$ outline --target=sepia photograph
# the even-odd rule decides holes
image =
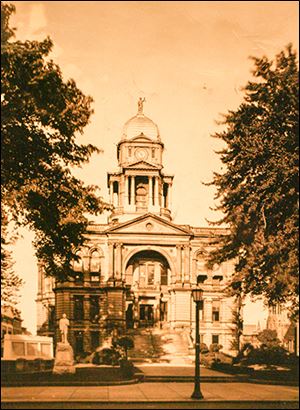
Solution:
[[[7,1],[1,1],[1,408],[10,409],[299,409],[299,1]]]

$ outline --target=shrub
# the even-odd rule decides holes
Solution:
[[[15,365],[16,371],[21,371],[19,372],[26,371],[28,367],[28,361],[24,358],[18,358],[17,360],[16,358],[16,363]]]
[[[223,346],[219,344],[215,343],[211,344],[209,350],[211,351],[209,352],[218,353],[223,347]]]
[[[270,365],[275,365],[284,366],[289,365],[290,359],[288,352],[283,348],[277,345],[274,345],[268,348],[265,344],[259,347],[260,348],[253,349],[241,360],[242,364],[250,365],[255,364]]]
[[[120,369],[123,377],[127,379],[129,379],[133,377],[135,372],[135,369],[133,363],[125,359],[121,359],[123,360],[120,360]]]
[[[41,368],[41,361],[43,361],[39,358],[37,358],[33,360],[32,365],[32,370],[37,371],[39,371]]]
[[[128,349],[130,349],[134,347],[134,342],[132,338],[128,336],[124,336],[119,338],[116,340],[116,345],[118,346],[124,351],[125,355],[125,359],[127,362],[128,358]]]
[[[209,352],[209,350],[206,344],[205,343],[201,343],[200,346],[200,352],[203,354],[205,354]]]
[[[80,355],[76,356],[76,361],[79,363],[88,363],[89,361],[89,357],[91,354],[91,352],[82,352]]]
[[[206,367],[211,367],[212,363],[216,361],[215,354],[213,353],[209,353],[205,354],[200,354],[200,364],[204,365]]]
[[[92,359],[92,363],[97,365],[101,364],[110,365],[117,365],[119,362],[120,357],[120,353],[115,349],[111,348],[105,348],[99,351],[96,351]]]

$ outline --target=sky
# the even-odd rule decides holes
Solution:
[[[106,182],[107,172],[117,170],[116,146],[120,139],[124,123],[137,112],[137,99],[145,96],[144,113],[158,125],[165,148],[163,160],[165,173],[175,175],[173,187],[173,222],[196,226],[208,226],[207,220],[217,220],[221,215],[210,209],[216,205],[214,188],[202,184],[212,180],[213,172],[223,171],[217,151],[222,148],[222,142],[210,136],[222,128],[217,124],[223,112],[237,109],[243,98],[243,88],[250,79],[253,66],[249,56],[259,57],[265,55],[272,58],[290,42],[299,50],[298,33],[299,10],[297,1],[175,1],[11,1],[16,7],[16,13],[11,20],[11,25],[17,28],[16,38],[22,40],[43,40],[48,34],[54,43],[51,57],[61,68],[65,80],[73,78],[83,92],[93,97],[94,113],[83,135],[78,137],[78,142],[95,144],[103,150],[103,154],[93,154],[89,164],[73,172],[88,184],[98,185],[105,200],[109,200]],[[24,230],[23,237],[14,247],[16,270],[26,281],[20,304],[25,326],[35,334],[37,279],[37,267],[31,242],[33,235]],[[261,303],[247,305],[245,309],[245,322],[263,324],[266,316]],[[97,222],[106,222],[107,213],[98,218],[91,218]]]

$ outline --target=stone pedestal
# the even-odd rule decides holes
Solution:
[[[54,374],[73,374],[75,373],[74,358],[73,350],[70,344],[69,343],[65,343],[59,342],[57,345],[56,349],[54,366],[53,371]]]

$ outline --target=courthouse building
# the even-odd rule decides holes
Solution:
[[[209,345],[213,343],[222,344],[225,351],[230,351],[233,334],[232,312],[235,302],[226,296],[224,290],[233,271],[233,263],[227,262],[210,271],[205,266],[206,256],[211,249],[211,240],[225,234],[227,230],[219,228],[195,227],[175,223],[172,218],[172,192],[174,176],[163,171],[163,156],[164,146],[157,125],[143,113],[143,99],[139,99],[137,114],[126,122],[117,149],[118,169],[114,172],[109,172],[107,178],[111,203],[114,207],[106,224],[90,223],[86,233],[86,242],[78,252],[80,260],[73,265],[77,275],[72,282],[54,283],[53,279],[44,277],[42,264],[39,268],[39,280],[37,300],[38,320],[38,333],[59,338],[58,321],[65,312],[70,321],[69,340],[76,352],[93,351],[100,343],[105,328],[113,323],[123,328],[155,327],[189,332],[193,335],[195,324],[195,307],[191,297],[191,288],[198,283],[204,290],[202,309],[200,313],[201,327],[201,341]]]

